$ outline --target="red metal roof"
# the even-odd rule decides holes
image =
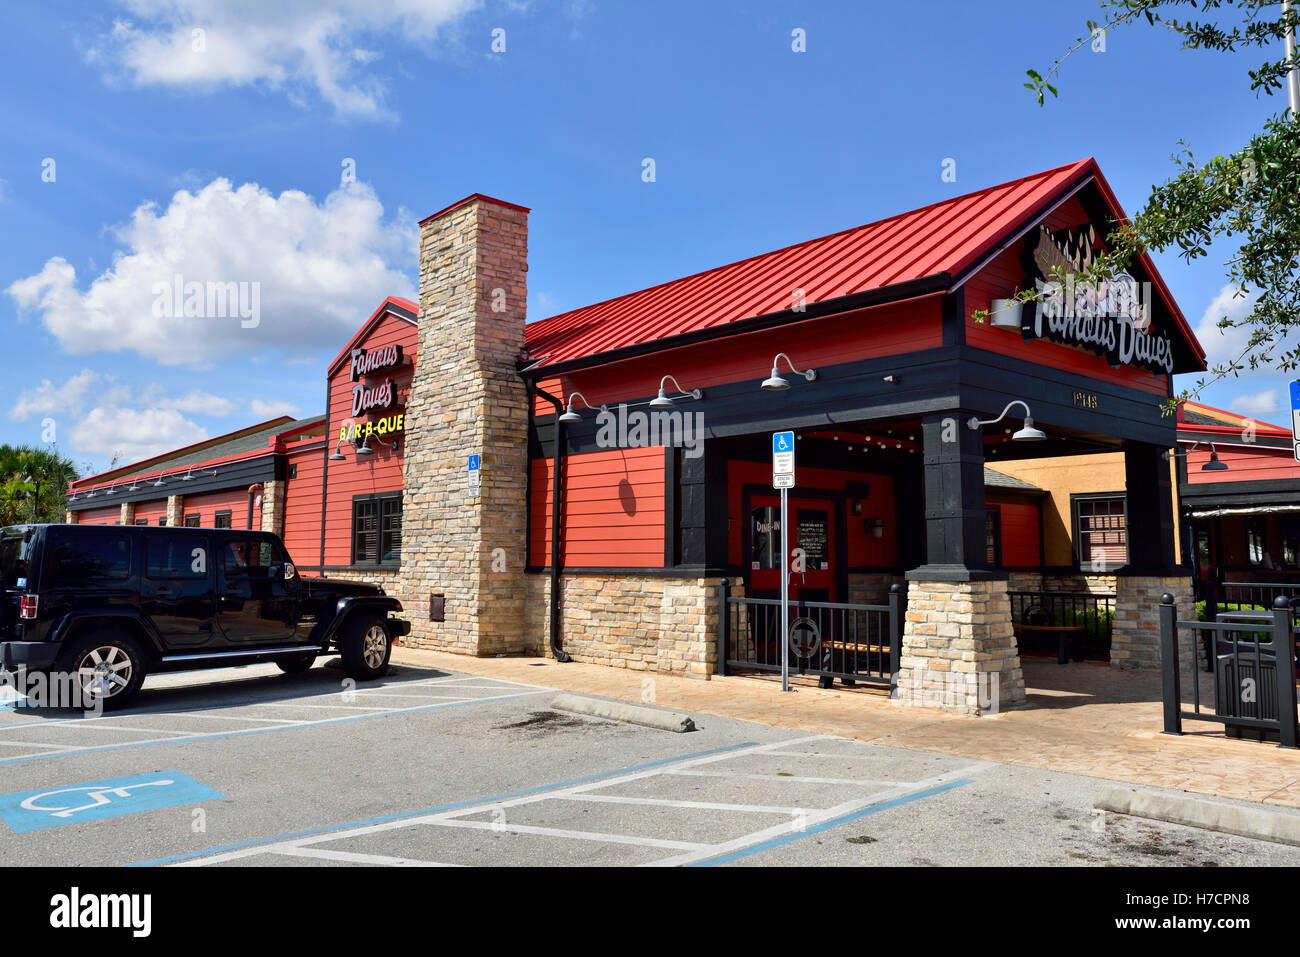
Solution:
[[[1093,179],[1116,217],[1124,216],[1092,157],[874,222],[736,262],[529,324],[526,328],[526,349],[545,367],[614,350],[724,326],[748,318],[791,310],[793,290],[802,289],[808,305],[944,274],[954,281],[1029,226],[1029,218]],[[1200,350],[1193,334],[1148,259],[1143,258],[1156,286],[1194,350]]]

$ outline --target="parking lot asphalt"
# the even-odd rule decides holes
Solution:
[[[152,677],[130,710],[91,717],[6,706],[0,714],[0,864],[238,866],[691,865],[1300,864],[1299,848],[1094,812],[1092,803],[1108,781],[800,732],[697,714],[698,732],[679,734],[548,710],[553,688],[404,664],[378,682],[354,685],[328,663],[291,677],[270,666]]]

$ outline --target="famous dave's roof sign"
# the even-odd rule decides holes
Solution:
[[[1038,338],[1089,350],[1105,357],[1110,364],[1137,366],[1159,373],[1174,372],[1173,343],[1167,333],[1153,329],[1151,282],[1139,283],[1128,271],[1122,271],[1110,279],[1093,282],[1074,278],[1092,263],[1095,234],[1091,227],[1076,237],[1073,231],[1052,232],[1044,226],[1027,237],[1024,255],[1025,268],[1038,294],[1033,309],[1022,310],[1021,331],[1026,340]]]

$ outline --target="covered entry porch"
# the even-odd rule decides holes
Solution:
[[[1033,423],[1019,404],[994,423],[1017,395],[980,388],[977,401],[921,413],[854,418],[834,410],[800,421],[782,420],[752,433],[713,419],[714,434],[694,463],[682,457],[672,465],[684,490],[703,480],[682,498],[680,544],[685,555],[693,541],[718,550],[723,580],[716,615],[718,672],[779,672],[784,652],[792,672],[822,683],[890,686],[902,702],[979,713],[1025,703],[1022,655],[1069,661],[1103,661],[1119,668],[1153,667],[1159,659],[1154,607],[1162,591],[1173,590],[1190,605],[1190,579],[1176,564],[1171,473],[1157,401],[1116,388],[1105,400],[1113,409],[1126,399],[1149,410],[1145,426],[1053,402],[1049,382],[1026,390]],[[1027,464],[1111,474],[1121,498],[1120,515],[1087,503],[1085,535],[1069,529],[1070,562],[1047,561],[1054,532],[1049,490],[1014,476]],[[802,624],[787,649],[779,644],[780,531],[778,494],[771,485],[770,432],[788,423],[796,433],[797,480],[789,495],[789,535],[796,565],[790,581],[791,619]],[[783,394],[749,402],[798,403],[818,390],[797,384]],[[906,394],[897,375],[879,376],[895,403]]]

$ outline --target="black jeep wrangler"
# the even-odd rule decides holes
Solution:
[[[302,672],[333,645],[339,650],[346,673],[357,681],[376,678],[386,671],[394,638],[408,634],[410,623],[390,616],[402,610],[400,602],[369,584],[301,577],[277,535],[262,532],[185,527],[26,525],[0,528],[0,669],[73,676],[83,699],[100,701],[105,708],[122,707],[138,692],[147,673],[221,667],[273,661],[286,673]]]

